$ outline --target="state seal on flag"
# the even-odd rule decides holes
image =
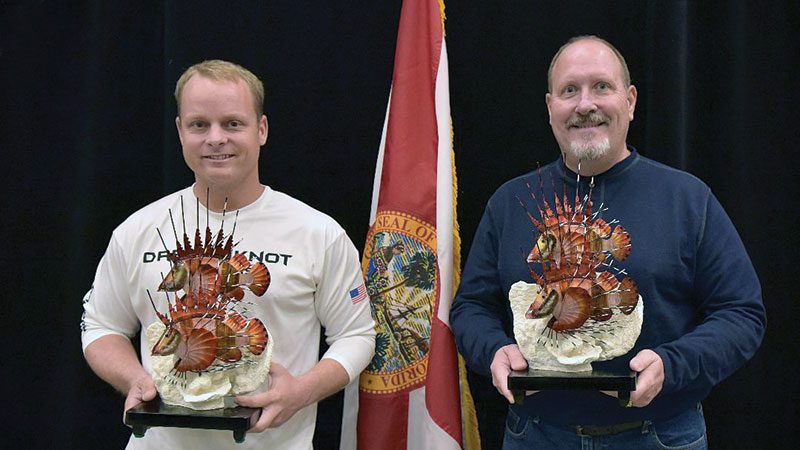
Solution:
[[[373,316],[376,323],[376,349],[372,361],[360,378],[361,391],[377,394],[399,392],[413,389],[425,381],[427,372],[432,313],[436,304],[439,290],[439,274],[436,255],[436,236],[435,227],[407,213],[394,211],[379,211],[368,236],[362,263]]]

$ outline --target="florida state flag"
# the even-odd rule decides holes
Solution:
[[[471,448],[478,444],[474,409],[466,382],[460,383],[459,359],[449,324],[449,313],[459,273],[459,241],[455,216],[455,179],[451,132],[447,56],[444,35],[444,5],[436,0],[404,0],[402,7],[396,50],[392,86],[376,169],[370,223],[362,265],[377,332],[375,357],[359,379],[358,449],[457,449],[465,446],[465,434]],[[462,421],[462,405],[468,408],[467,421]],[[466,423],[470,431],[462,432],[462,423]]]

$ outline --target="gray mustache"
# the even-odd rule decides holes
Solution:
[[[608,117],[603,114],[594,112],[587,115],[575,115],[570,118],[567,123],[567,126],[580,126],[590,124],[597,124],[608,121]]]

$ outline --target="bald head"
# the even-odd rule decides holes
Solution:
[[[621,53],[609,42],[597,36],[591,35],[582,35],[580,36],[576,36],[568,40],[565,44],[561,46],[552,59],[548,71],[548,92],[552,92],[553,85],[552,82],[552,77],[553,69],[558,59],[566,48],[577,42],[588,40],[597,42],[602,44],[609,48],[615,56],[619,62],[621,67],[623,80],[625,87],[629,87],[631,84],[631,78],[627,64]]]

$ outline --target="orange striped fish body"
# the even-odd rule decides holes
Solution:
[[[269,270],[261,261],[252,265],[243,254],[233,254],[233,234],[224,237],[222,225],[215,236],[207,226],[204,240],[198,228],[195,232],[192,244],[185,231],[181,240],[176,236],[176,249],[169,252],[168,256],[171,266],[157,289],[166,294],[168,306],[166,313],[160,312],[151,297],[151,302],[158,318],[166,328],[152,349],[151,355],[175,357],[174,372],[203,372],[231,368],[244,363],[243,356],[247,353],[259,356],[267,346],[268,333],[264,324],[257,318],[248,318],[239,309],[247,289],[257,297],[265,295],[271,280]]]
[[[542,295],[533,300],[525,316],[529,319],[538,319],[549,316],[548,328],[556,332],[592,332],[592,328],[609,319],[616,313],[630,314],[638,302],[638,292],[635,283],[621,271],[613,267],[613,260],[624,261],[631,253],[631,241],[628,232],[620,225],[613,226],[592,212],[591,191],[581,200],[576,191],[575,199],[570,202],[565,194],[553,196],[553,208],[541,195],[538,199],[533,195],[539,211],[539,219],[529,212],[528,216],[538,232],[535,244],[526,257],[530,272],[536,283],[542,287]],[[621,282],[611,271],[624,275]]]

